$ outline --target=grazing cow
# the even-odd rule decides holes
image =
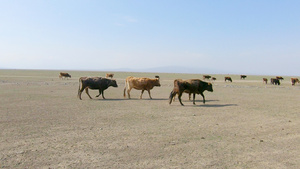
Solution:
[[[129,100],[130,98],[130,92],[132,88],[136,89],[137,90],[142,90],[141,92],[140,99],[142,99],[142,95],[145,89],[146,91],[147,89],[150,99],[152,99],[150,92],[151,88],[152,90],[154,86],[158,86],[158,87],[162,86],[160,84],[159,78],[152,79],[148,78],[139,78],[130,76],[126,78],[125,82],[124,93],[124,97],[126,97],[126,93],[125,92],[127,86],[127,92]]]
[[[67,73],[60,72],[59,78],[61,79],[66,78],[71,78],[71,75]]]
[[[218,80],[214,77],[212,77],[212,79],[213,81]]]
[[[240,79],[244,79],[248,76],[245,75],[240,75]]]
[[[276,78],[271,78],[271,84],[276,85],[280,85],[280,80]]]
[[[228,79],[228,81],[232,82],[232,81],[231,77],[225,77],[225,83]]]
[[[83,77],[79,78],[79,83],[78,96],[81,101],[81,95],[84,89],[91,100],[92,98],[89,94],[88,89],[97,90],[99,90],[99,95],[95,96],[98,97],[102,94],[102,98],[105,99],[104,94],[104,90],[111,86],[116,87],[118,87],[116,80],[109,79],[105,78],[97,77]]]
[[[291,78],[292,85],[296,85],[294,84],[298,82],[299,84],[299,79],[297,78]]]
[[[208,79],[208,80],[212,77],[209,75],[203,75],[203,80]]]
[[[105,78],[109,78],[110,77],[112,79],[114,75],[114,74],[111,73],[107,73]]]
[[[276,76],[276,79],[280,80],[284,80],[285,79],[281,76]]]
[[[202,93],[206,90],[212,92],[213,92],[212,84],[202,81],[199,79],[191,79],[187,80],[177,79],[175,80],[174,81],[174,87],[171,93],[170,92],[169,103],[170,104],[172,103],[172,99],[174,98],[176,94],[178,94],[178,98],[181,105],[184,106],[184,105],[181,100],[182,93],[185,92],[190,94],[193,93],[193,104],[195,104],[195,94],[201,94],[201,95],[203,98],[203,103],[205,103],[205,97]]]
[[[263,78],[263,83],[267,84],[268,80],[267,78]]]

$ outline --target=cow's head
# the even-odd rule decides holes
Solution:
[[[206,87],[206,90],[212,92],[213,92],[213,88],[211,83],[208,83]]]
[[[160,86],[158,87],[162,86],[160,84],[159,78],[156,78],[154,82],[154,86]]]
[[[116,80],[111,80],[110,85],[110,86],[117,87],[118,87]]]

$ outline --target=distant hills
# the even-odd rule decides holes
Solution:
[[[119,69],[110,69],[110,71],[117,71],[134,72],[145,72],[162,73],[189,73],[194,74],[192,73],[199,74],[215,74],[222,73],[222,71],[220,70],[204,68],[193,68],[178,66],[167,66],[163,67],[159,67],[140,69],[123,68]]]

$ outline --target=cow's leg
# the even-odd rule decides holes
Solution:
[[[150,90],[147,90],[149,95],[150,99],[152,99],[150,92]]]
[[[197,94],[193,93],[193,103],[195,106],[195,95]]]
[[[191,93],[189,93],[189,100],[191,100]]]
[[[78,96],[80,100],[82,100],[81,95],[84,89],[83,88],[79,90],[78,91]]]
[[[128,97],[130,100],[130,94],[131,88],[128,88],[127,91]]]
[[[89,87],[85,88],[85,90],[90,99],[91,99],[93,98],[89,95],[88,88]]]
[[[82,100],[81,95],[84,89],[84,87],[81,88],[81,90],[79,86],[78,92],[78,96],[80,100]]]
[[[203,102],[205,105],[205,97],[203,93],[200,93],[203,98]]]
[[[102,92],[99,88],[99,94],[95,97],[99,97],[102,93]]]
[[[172,102],[172,99],[176,100],[175,99],[175,97],[177,93],[173,91],[170,93],[169,100],[169,104],[173,103]]]
[[[184,106],[184,105],[181,100],[182,92],[178,93],[178,98],[181,105]]]
[[[140,99],[142,99],[142,97],[144,90],[141,91]]]
[[[101,91],[102,95],[102,98],[105,99],[106,99],[104,96],[104,90]]]

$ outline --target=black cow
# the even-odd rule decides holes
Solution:
[[[170,92],[169,103],[170,105],[172,102],[173,97],[177,94],[178,94],[178,98],[181,105],[184,106],[184,105],[181,100],[182,93],[185,92],[190,94],[193,93],[193,104],[195,104],[195,94],[201,94],[201,95],[203,98],[203,103],[205,103],[205,98],[203,94],[204,91],[206,90],[212,92],[213,92],[212,84],[210,83],[205,82],[198,79],[191,79],[187,80],[178,79],[174,80],[174,87],[171,93]]]
[[[280,80],[276,78],[271,78],[271,84],[276,85],[280,85]]]
[[[116,80],[109,79],[105,78],[97,77],[83,77],[79,78],[79,83],[78,96],[81,101],[81,95],[84,89],[91,100],[92,98],[89,94],[88,89],[97,90],[99,90],[99,95],[95,96],[98,97],[102,94],[102,98],[105,99],[104,94],[104,90],[111,86],[116,87],[118,87]]]
[[[240,79],[244,79],[248,76],[245,75],[240,75]]]
[[[209,75],[203,75],[203,80],[208,79],[208,80],[212,77]]]

